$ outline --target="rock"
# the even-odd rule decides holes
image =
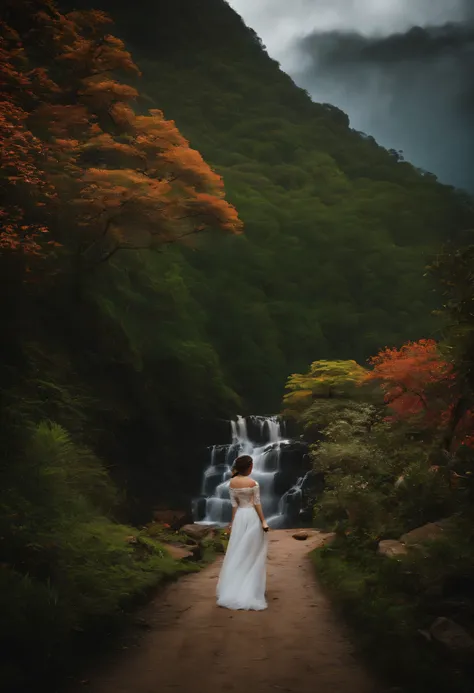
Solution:
[[[292,537],[297,540],[303,541],[307,539],[308,539],[309,535],[307,531],[302,530],[293,534]]]
[[[204,482],[203,492],[204,496],[212,496],[215,489],[224,479],[228,470],[228,466],[225,464],[217,464],[206,471]],[[227,489],[223,489],[225,498],[230,498]]]
[[[194,506],[195,518],[197,520],[202,520],[206,517],[207,498],[203,496],[195,500]]]
[[[383,540],[379,542],[377,551],[381,555],[390,558],[396,558],[407,554],[407,549],[405,545],[400,541],[394,540]]]
[[[279,469],[281,474],[291,478],[291,484],[295,483],[298,477],[302,476],[310,469],[310,465],[305,458],[308,448],[307,443],[296,441],[293,441],[280,444]]]
[[[440,617],[434,621],[429,630],[430,636],[436,641],[442,645],[453,654],[463,654],[474,655],[474,638],[461,626],[450,619],[444,617]]]
[[[199,561],[202,557],[202,549],[201,545],[197,544],[192,545],[194,546],[187,547],[191,553],[189,560],[194,560]]]
[[[182,533],[198,542],[210,535],[214,535],[215,529],[213,525],[186,524],[180,530]]]
[[[416,545],[435,540],[439,538],[443,535],[449,524],[449,520],[443,520],[436,522],[428,523],[405,534],[400,537],[400,542],[407,545]]]

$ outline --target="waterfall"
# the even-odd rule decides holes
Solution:
[[[285,517],[289,515],[290,508],[295,506],[300,508],[302,504],[303,491],[303,487],[311,471],[307,471],[305,475],[298,478],[296,482],[288,491],[284,493],[279,502],[279,515]]]
[[[301,506],[302,488],[304,477],[299,477],[294,485],[288,484],[284,493],[279,495],[275,490],[275,478],[281,470],[281,454],[292,442],[282,437],[281,421],[276,417],[253,416],[245,418],[239,415],[236,420],[230,422],[231,442],[226,445],[215,445],[210,448],[209,466],[204,470],[201,489],[201,497],[193,503],[195,521],[204,524],[226,525],[231,520],[231,506],[229,494],[229,486],[232,464],[239,455],[248,454],[253,458],[253,470],[251,476],[260,486],[262,509],[269,525],[274,528],[288,526],[290,504],[294,510],[294,501],[299,500]],[[293,479],[297,477],[296,472]]]

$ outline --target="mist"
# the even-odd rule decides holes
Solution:
[[[371,134],[383,145],[403,152],[404,157],[422,169],[435,173],[442,181],[474,192],[474,7],[469,0],[360,0],[296,0],[291,3],[275,0],[252,3],[248,0],[233,0],[232,5],[261,36],[269,51],[298,84],[308,90],[315,101],[332,103],[348,113],[353,128]]]

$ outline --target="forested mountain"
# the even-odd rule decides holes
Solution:
[[[117,32],[129,43],[143,73],[140,83],[143,107],[156,102],[224,177],[228,197],[236,206],[245,225],[245,235],[237,239],[220,239],[199,249],[199,253],[186,253],[179,274],[204,313],[206,334],[220,357],[227,383],[242,397],[247,410],[275,410],[285,374],[305,367],[315,356],[364,359],[383,344],[399,344],[409,338],[432,335],[436,326],[429,314],[433,303],[423,269],[428,257],[441,240],[472,224],[470,205],[451,189],[437,183],[434,176],[417,170],[393,151],[385,151],[369,136],[351,130],[347,116],[331,105],[312,103],[308,95],[293,82],[266,53],[258,37],[223,0],[178,0],[172,3],[142,1],[134,5],[134,14],[110,0],[100,0],[99,6],[113,14]]]
[[[361,362],[382,346],[433,335],[439,325],[429,312],[436,304],[423,267],[442,240],[472,225],[472,201],[377,145],[371,137],[351,130],[347,115],[327,104],[316,104],[270,59],[257,36],[223,0],[138,1],[132,6],[107,0],[64,0],[63,10],[96,8],[110,13],[116,25],[110,30],[124,40],[142,74],[129,73],[125,81],[138,91],[132,98],[136,111],[161,108],[224,180],[227,198],[236,208],[245,229],[241,236],[202,234],[188,249],[166,242],[155,251],[127,250],[117,252],[81,276],[80,288],[73,293],[51,278],[48,296],[34,299],[36,325],[24,318],[25,333],[12,346],[14,370],[4,361],[15,403],[34,391],[34,403],[26,411],[27,420],[53,419],[91,444],[115,471],[126,470],[131,495],[149,494],[149,502],[168,494],[167,481],[155,481],[159,468],[173,487],[195,488],[200,471],[190,460],[196,440],[206,440],[205,423],[240,411],[269,413],[278,409],[283,384],[289,372],[301,371],[316,358],[353,358]],[[105,151],[88,154],[99,168],[107,165]],[[130,229],[142,233],[143,220],[129,216]],[[42,6],[41,0],[26,2],[32,13]],[[29,369],[18,371],[18,352]],[[41,380],[38,399],[34,378]],[[30,308],[30,294],[22,317]]]
[[[431,312],[438,302],[423,268],[445,241],[474,226],[473,201],[377,145],[370,136],[352,131],[346,115],[330,105],[313,103],[268,56],[258,38],[223,0],[143,0],[119,5],[113,0],[64,0],[59,9],[54,0],[5,0],[0,11],[0,305],[2,320],[0,347],[0,590],[2,682],[19,682],[60,661],[72,633],[88,633],[119,613],[124,603],[180,569],[144,527],[157,505],[184,509],[199,489],[206,445],[227,441],[230,416],[278,413],[287,374],[306,373],[309,363],[347,358],[360,364],[386,346],[396,349],[408,340],[430,337],[444,326]],[[468,268],[462,285],[471,286]]]

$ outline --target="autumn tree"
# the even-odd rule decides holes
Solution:
[[[3,148],[9,158],[5,173],[11,186],[30,185],[37,197],[44,186],[56,203],[51,242],[62,246],[88,267],[105,260],[122,248],[138,249],[181,240],[211,228],[233,233],[240,232],[241,226],[236,211],[225,199],[222,180],[180,134],[174,123],[166,120],[160,111],[154,110],[147,115],[137,115],[131,106],[139,94],[135,88],[119,81],[119,75],[127,73],[136,78],[139,72],[122,41],[108,33],[109,18],[102,12],[89,11],[61,14],[50,0],[12,0],[6,3],[8,23],[2,24],[1,45],[5,58],[3,69],[7,74],[7,97],[0,123]],[[45,226],[25,222],[23,212],[13,207],[0,211],[8,220],[2,236],[2,245],[32,251],[27,239],[47,230]]]
[[[0,23],[0,220],[0,250],[21,250],[30,254],[37,254],[40,250],[40,239],[48,230],[40,208],[54,197],[54,188],[48,180],[44,169],[48,154],[44,143],[29,129],[27,106],[34,102],[34,76],[29,70],[25,70],[25,54],[18,33],[3,23]]]
[[[167,121],[159,110],[152,110],[148,116],[136,116],[128,106],[122,103],[118,119],[128,134],[121,139],[102,132],[81,146],[79,155],[82,161],[102,161],[100,166],[94,165],[87,167],[81,181],[83,185],[76,203],[81,212],[83,223],[88,227],[90,242],[83,250],[85,256],[102,260],[107,259],[120,248],[139,248],[182,240],[200,232],[214,228],[233,233],[239,232],[241,225],[235,210],[225,199],[222,179],[204,161],[198,152],[190,148],[188,143],[181,135],[173,122]]]
[[[286,388],[289,392],[284,397],[285,415],[294,415],[308,408],[314,400],[323,399],[328,400],[347,396],[348,391],[353,389],[365,379],[366,370],[353,360],[335,361],[319,360],[312,363],[309,370],[306,374],[293,374],[287,379]]]
[[[385,402],[395,418],[408,418],[415,415],[421,415],[430,425],[434,420],[438,421],[442,410],[447,405],[444,400],[440,411],[439,401],[435,395],[435,386],[442,382],[448,385],[452,375],[452,366],[440,356],[438,344],[433,340],[422,339],[417,342],[410,342],[399,348],[387,348],[381,351],[369,361],[372,367],[365,377],[367,381],[377,381],[384,392]]]
[[[433,340],[420,340],[405,344],[399,349],[384,349],[369,361],[373,367],[367,374],[365,382],[375,381],[379,383],[384,395],[384,399],[390,413],[388,420],[407,422],[417,426],[421,430],[430,430],[435,436],[440,431],[442,436],[442,447],[447,453],[461,445],[471,445],[472,432],[474,420],[471,412],[471,401],[465,394],[465,381],[460,376],[456,364],[442,355],[439,345]]]

